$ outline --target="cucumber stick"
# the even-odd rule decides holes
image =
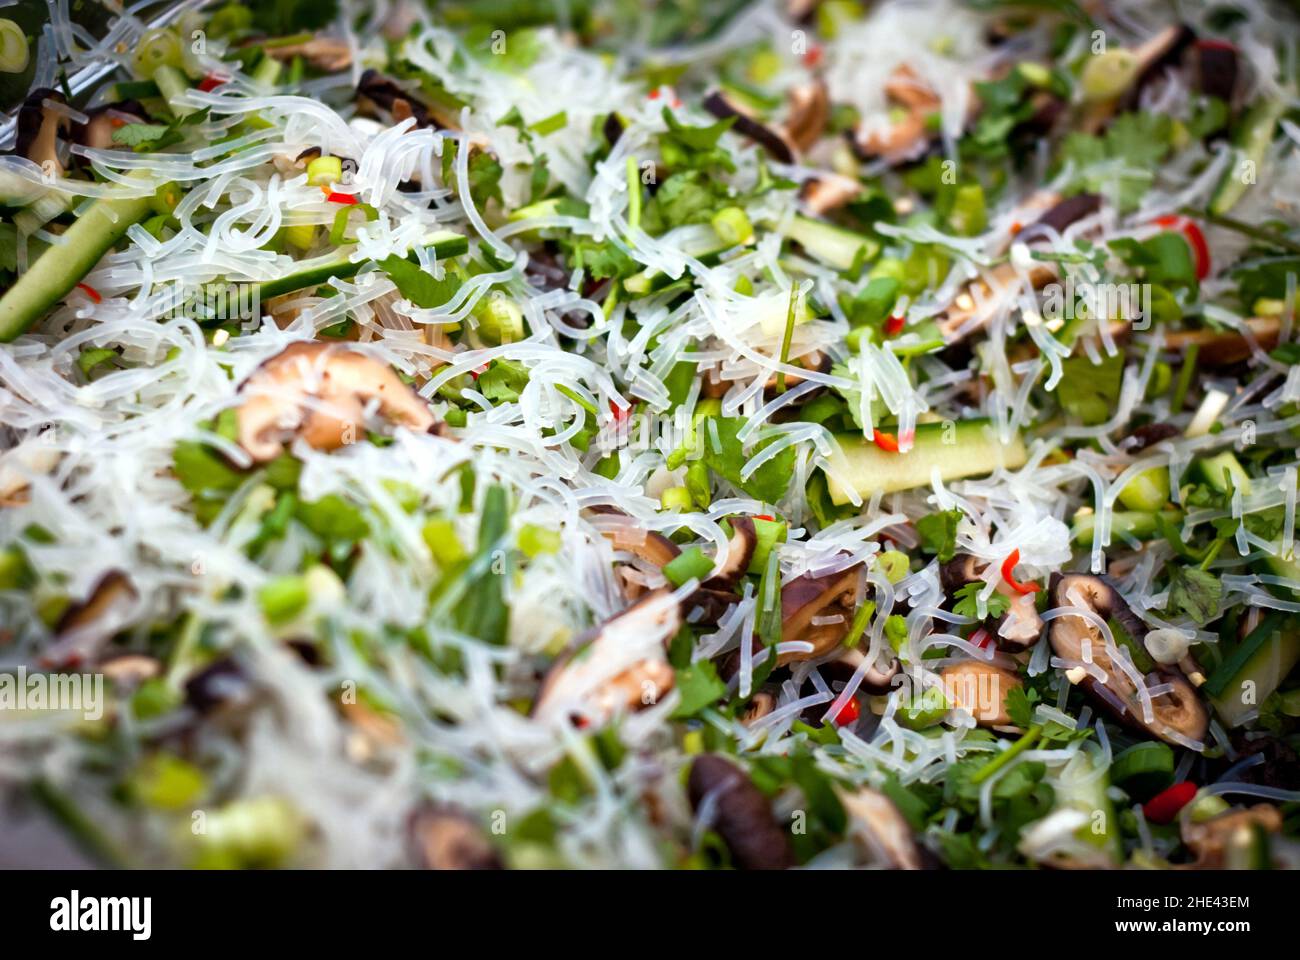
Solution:
[[[1225,215],[1244,197],[1247,186],[1256,182],[1258,178],[1257,168],[1266,154],[1275,134],[1279,122],[1286,110],[1286,101],[1280,98],[1266,98],[1255,104],[1242,119],[1234,140],[1234,160],[1225,172],[1211,200],[1209,208],[1212,214]]]
[[[1300,628],[1281,611],[1275,611],[1267,616],[1216,669],[1204,686],[1216,711],[1229,728],[1239,725],[1269,696],[1279,687],[1300,660]]]
[[[887,493],[930,485],[933,470],[937,467],[941,480],[947,481],[989,474],[998,468],[1015,469],[1024,465],[1028,457],[1023,441],[1017,433],[1007,444],[1002,442],[989,419],[974,419],[953,424],[935,423],[920,424],[916,427],[914,444],[907,453],[888,452],[859,434],[844,434],[837,437],[839,449],[830,456],[827,474],[828,488],[833,504],[840,505],[850,501],[849,488],[865,501],[878,490]]]
[[[155,197],[151,194],[138,197],[117,197],[97,199],[63,235],[62,242],[47,249],[0,299],[0,342],[10,342],[27,330],[82,280],[121,238],[130,226],[143,218],[154,209]]]

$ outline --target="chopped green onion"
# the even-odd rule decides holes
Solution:
[[[713,560],[708,557],[697,547],[690,547],[663,566],[663,574],[675,586],[680,586],[692,579],[705,580],[713,570]]]
[[[27,68],[30,58],[29,44],[26,35],[20,26],[11,19],[0,19],[0,73],[21,73]]]
[[[445,570],[461,562],[467,555],[465,549],[458,537],[453,522],[442,518],[434,518],[426,522],[421,532],[422,538],[440,568]]]
[[[690,511],[694,505],[691,493],[685,486],[673,486],[663,490],[660,497],[661,507],[666,510],[675,510]]]
[[[729,246],[745,245],[754,238],[754,229],[744,210],[736,206],[729,206],[720,210],[712,217],[711,224],[715,232],[723,243]]]
[[[1175,387],[1174,395],[1171,402],[1171,414],[1175,415],[1182,410],[1192,378],[1196,371],[1199,349],[1199,343],[1192,342],[1187,348]]]
[[[796,317],[797,286],[793,285],[791,287],[780,356],[780,363],[783,367],[788,363]],[[786,378],[784,368],[778,371],[776,388],[778,393],[784,393],[786,389]]]
[[[634,231],[639,228],[642,209],[642,194],[639,167],[635,156],[628,156],[626,164],[627,185],[629,200],[628,222],[630,230]]]
[[[907,555],[898,550],[887,550],[879,554],[876,559],[882,573],[891,584],[896,584],[906,577],[910,571],[910,561]]]
[[[309,185],[319,185],[336,183],[342,178],[342,165],[341,158],[334,156],[319,156],[309,162],[306,169]]]
[[[851,649],[857,646],[870,620],[876,609],[876,605],[874,601],[867,600],[860,604],[855,614],[849,630],[843,642],[844,646]]]
[[[306,608],[309,600],[309,594],[306,577],[289,575],[275,578],[260,588],[257,595],[260,606],[267,621],[274,625],[282,624],[291,620]]]
[[[1034,725],[1029,728],[1017,741],[979,769],[970,777],[970,784],[977,785],[986,780],[1020,754],[1034,745],[1040,737],[1043,729],[1041,725]]]
[[[554,554],[559,552],[562,544],[562,538],[558,531],[532,524],[524,524],[520,529],[518,536],[518,545],[520,550],[527,558],[532,559],[543,554]]]
[[[352,211],[359,210],[364,212],[367,222],[376,221],[379,216],[378,210],[369,204],[361,203],[343,205],[335,215],[329,237],[330,245],[339,246],[344,243],[350,214]]]
[[[531,124],[528,129],[542,136],[544,136],[562,129],[567,126],[567,115],[563,110],[557,113]]]

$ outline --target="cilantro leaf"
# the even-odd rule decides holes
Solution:
[[[714,664],[707,660],[702,660],[677,670],[675,676],[675,685],[681,694],[681,701],[671,715],[671,719],[683,719],[693,716],[722,697],[726,691],[726,684],[719,678]]]
[[[981,619],[978,612],[978,596],[980,592],[986,585],[983,581],[976,581],[959,588],[956,593],[956,602],[953,608],[954,613],[974,619]],[[988,617],[995,618],[1002,616],[1009,609],[1010,599],[995,591],[988,597],[986,604]]]
[[[921,546],[924,551],[935,554],[941,563],[946,563],[954,557],[956,550],[956,535],[957,527],[964,514],[959,508],[930,514],[917,520],[915,524],[917,532],[921,539]]]
[[[1034,724],[1033,711],[1035,704],[1041,699],[1038,691],[1032,688],[1026,688],[1019,686],[1013,686],[1004,697],[1003,705],[1013,724],[1025,730]]]
[[[1111,415],[1120,395],[1124,361],[1124,356],[1118,353],[1112,357],[1105,357],[1100,364],[1095,364],[1086,356],[1068,358],[1062,362],[1063,375],[1056,389],[1058,401],[1065,412],[1078,418],[1088,425],[1104,423]]]
[[[529,372],[523,364],[505,359],[494,359],[489,366],[489,369],[479,376],[475,385],[477,390],[486,398],[494,404],[504,402],[516,402],[529,379]]]
[[[729,153],[718,146],[719,138],[735,123],[736,117],[725,118],[711,125],[700,127],[688,126],[679,122],[671,110],[665,107],[661,113],[669,129],[659,137],[661,153],[665,164],[674,171],[702,170],[717,166],[733,172],[735,166]]]
[[[746,480],[741,477],[742,469],[752,456],[774,441],[774,437],[761,438],[748,452],[737,435],[747,422],[741,418],[712,417],[701,423],[703,461],[710,470],[722,477],[750,496],[768,503],[775,503],[783,497],[791,481],[796,453],[794,447],[788,447],[761,465]],[[714,428],[716,428],[717,448],[713,443]]]
[[[136,147],[146,144],[151,144],[162,139],[171,129],[168,125],[144,123],[128,123],[112,131],[111,138],[114,144],[132,147]]]
[[[401,295],[418,307],[427,309],[443,305],[449,301],[461,285],[458,279],[447,273],[441,281],[403,257],[393,254],[380,261],[380,265],[397,286]]]
[[[732,200],[725,185],[710,179],[701,172],[693,170],[674,174],[663,181],[653,198],[644,208],[641,226],[654,236],[670,229],[687,224],[708,223],[716,212]]]
[[[1204,625],[1216,616],[1221,601],[1223,589],[1221,581],[1212,574],[1194,567],[1175,566],[1170,566],[1170,589],[1166,611],[1184,613],[1199,625]]]

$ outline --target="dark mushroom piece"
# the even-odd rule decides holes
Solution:
[[[848,834],[888,869],[920,870],[923,866],[922,858],[909,825],[892,801],[880,791],[864,786],[852,792],[844,791],[840,793],[840,800],[849,819]]]
[[[533,716],[545,720],[560,715],[581,717],[586,721],[602,724],[621,711],[637,711],[658,702],[673,689],[675,678],[673,668],[663,657],[647,656],[610,675],[610,661],[620,662],[629,637],[658,636],[665,644],[675,636],[682,623],[681,604],[662,602],[671,594],[660,588],[648,593],[631,606],[580,637],[569,651],[556,660],[543,680],[533,710]]]
[[[773,712],[776,706],[776,697],[771,693],[764,691],[758,691],[753,695],[741,716],[741,721],[744,725],[748,726]]]
[[[1232,862],[1250,849],[1254,844],[1256,831],[1277,835],[1282,830],[1283,820],[1280,810],[1272,804],[1260,803],[1248,808],[1234,808],[1200,823],[1185,818],[1180,829],[1183,841],[1196,856],[1196,861],[1190,865],[1192,869],[1205,869],[1220,870],[1230,866]]]
[[[437,129],[459,129],[459,123],[453,115],[422,99],[402,86],[396,81],[371,68],[363,73],[357,86],[356,95],[359,104],[371,113],[386,112],[395,123],[410,116],[415,118],[417,127],[433,127]]]
[[[858,197],[864,191],[861,182],[854,178],[832,173],[825,173],[806,181],[801,189],[801,198],[812,214],[820,216],[844,206]]]
[[[1247,318],[1245,323],[1250,335],[1233,331],[1218,332],[1210,329],[1174,331],[1164,333],[1164,345],[1166,349],[1183,352],[1194,343],[1199,347],[1197,363],[1215,367],[1228,366],[1248,359],[1253,356],[1252,338],[1260,349],[1266,352],[1276,347],[1280,337],[1281,321],[1278,317]]]
[[[741,516],[737,516],[730,519],[732,534],[729,539],[726,560],[721,569],[703,583],[704,587],[716,590],[730,590],[747,571],[757,545],[757,536],[752,518]]]
[[[949,704],[969,712],[980,726],[996,728],[1008,727],[1013,723],[1005,705],[1005,697],[1023,684],[1016,673],[981,660],[970,659],[951,664],[939,672]]]
[[[315,69],[327,73],[333,73],[350,69],[352,62],[352,47],[344,38],[317,36],[299,43],[279,45],[268,45],[263,48],[269,56],[282,61],[291,61],[298,56]]]
[[[400,379],[388,365],[355,350],[319,342],[296,342],[265,362],[239,387],[243,399],[237,411],[238,441],[255,463],[266,463],[280,455],[287,440],[296,435],[317,450],[332,451],[353,442],[366,428],[368,406],[377,400],[379,413],[390,421],[418,432],[430,432],[438,425],[425,400]]]
[[[882,696],[891,692],[895,687],[895,682],[902,669],[901,663],[897,657],[890,657],[882,668],[879,660],[871,665],[863,674],[858,688],[860,692],[875,696]],[[845,651],[833,661],[819,665],[818,669],[831,684],[838,682],[847,684],[856,673],[866,657],[863,650],[857,647]]]
[[[1205,39],[1194,43],[1197,83],[1198,89],[1207,96],[1215,97],[1231,107],[1239,75],[1239,56],[1235,47],[1223,41]]]
[[[789,164],[794,162],[794,148],[782,133],[767,126],[752,117],[720,91],[713,91],[704,98],[703,108],[718,119],[736,118],[732,128],[736,132],[753,140],[759,144],[778,162]]]
[[[258,689],[242,665],[232,657],[226,656],[212,662],[189,677],[184,684],[186,704],[200,714],[209,714],[217,712],[237,712],[252,705],[258,698]]]
[[[787,96],[787,117],[781,132],[783,139],[792,145],[798,153],[805,153],[813,147],[822,136],[830,117],[830,101],[828,88],[823,80],[819,79],[812,82],[794,87]]]
[[[46,171],[60,176],[65,172],[58,153],[58,136],[72,127],[69,116],[46,107],[46,101],[66,104],[66,97],[58,91],[48,88],[38,88],[28,95],[18,112],[15,152],[38,164]]]
[[[107,573],[99,580],[87,599],[68,608],[57,624],[55,641],[43,654],[42,661],[52,667],[68,667],[95,656],[101,648],[129,623],[139,601],[139,594],[124,573],[115,570]]]
[[[1172,684],[1172,691],[1151,698],[1152,720],[1146,721],[1136,685],[1128,673],[1115,663],[1098,626],[1089,619],[1066,615],[1053,619],[1049,633],[1052,648],[1058,657],[1077,662],[1085,662],[1084,647],[1089,644],[1091,661],[1107,675],[1104,683],[1082,667],[1074,668],[1065,674],[1126,726],[1178,746],[1203,741],[1209,726],[1208,710],[1183,672],[1174,666],[1163,667],[1151,678],[1151,682]],[[1100,575],[1072,573],[1054,576],[1050,588],[1053,607],[1080,607],[1089,610],[1105,621],[1117,623],[1137,644],[1142,644],[1148,631],[1108,578]]]
[[[1033,240],[1048,240],[1048,229],[1061,233],[1074,223],[1097,212],[1101,206],[1101,195],[1093,193],[1081,193],[1057,202],[1037,220],[1019,234],[1017,239],[1027,243]]]
[[[795,860],[788,836],[777,823],[768,800],[734,763],[716,754],[705,754],[696,758],[691,767],[687,787],[691,808],[698,816],[708,800],[713,811],[711,825],[727,845],[734,867],[743,870],[779,870],[794,867]]]
[[[505,868],[501,858],[477,822],[464,812],[446,806],[434,806],[417,811],[411,818],[410,833],[417,861],[425,870],[497,870]]]
[[[1002,582],[995,589],[997,593],[1009,600],[1008,611],[996,618],[986,618],[985,627],[994,638],[1000,649],[1015,651],[1026,649],[1037,641],[1042,632],[1043,622],[1037,611],[1034,594],[1021,594]],[[957,592],[966,585],[983,582],[981,575],[987,566],[971,554],[959,554],[940,568],[940,581],[950,601],[955,599]]]
[[[885,128],[859,129],[849,134],[849,143],[860,158],[867,160],[879,157],[896,162],[915,158],[923,153],[935,136],[930,127],[929,117],[942,107],[941,99],[909,67],[904,65],[896,69],[885,84],[884,91],[887,97],[906,110],[905,116]]]

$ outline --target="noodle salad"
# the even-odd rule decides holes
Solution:
[[[0,8],[0,89],[9,99],[0,162],[0,632],[0,862],[146,867],[727,868],[1265,868],[1300,866],[1300,570],[1295,533],[1300,434],[1300,17],[1286,3],[1129,0],[788,0],[595,0],[73,4],[51,0]]]

